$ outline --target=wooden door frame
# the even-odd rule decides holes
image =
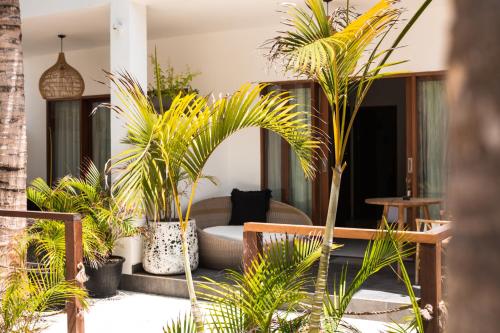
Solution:
[[[51,172],[52,168],[52,145],[53,135],[52,130],[54,126],[53,120],[54,106],[54,102],[67,101],[80,101],[80,118],[81,122],[80,127],[80,162],[84,161],[87,158],[91,158],[92,154],[92,136],[91,138],[92,125],[90,119],[91,108],[90,107],[92,103],[101,101],[104,103],[109,102],[111,98],[109,94],[103,94],[101,95],[93,95],[83,96],[79,99],[63,99],[47,100],[46,104],[46,172],[47,182],[50,182],[52,176]]]
[[[423,79],[437,79],[446,77],[447,71],[431,71],[400,73],[388,76],[382,79],[401,78],[405,79],[406,104],[405,108],[406,118],[406,171],[408,174],[409,168],[409,158],[412,158],[411,189],[413,195],[418,195],[418,189],[419,185],[418,181],[419,167],[418,144],[419,128],[418,117],[417,94],[417,81]],[[331,170],[329,162],[325,164],[318,163],[318,167],[319,173],[316,181],[313,181],[313,214],[312,219],[315,224],[322,225],[326,218],[330,188]],[[316,125],[328,134],[330,121],[330,115],[328,103],[324,94],[322,94],[319,85],[310,80],[292,80],[290,81],[284,81],[268,82],[269,85],[279,85],[283,87],[304,84],[311,85],[314,92],[311,96],[317,99],[313,105],[317,106],[319,118],[327,121],[325,122],[318,121]],[[264,190],[267,186],[266,172],[267,168],[267,156],[265,138],[265,130],[261,130],[261,138],[260,142],[261,152],[261,186]],[[289,180],[288,172],[283,172],[282,176]],[[329,156],[328,148],[323,152],[325,156]],[[416,212],[410,212],[410,218],[416,216]]]

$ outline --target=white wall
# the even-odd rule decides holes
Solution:
[[[153,40],[149,42],[150,54],[157,45],[160,62],[166,65],[169,61],[176,69],[184,70],[188,64],[192,71],[201,71],[201,75],[195,78],[193,86],[200,89],[201,93],[229,93],[235,90],[244,82],[259,82],[285,79],[279,68],[271,67],[265,58],[266,50],[259,49],[266,40],[275,36],[275,32],[284,28],[281,26],[182,36],[165,39]],[[198,191],[197,200],[212,196],[228,195],[233,187],[244,189],[258,189],[260,185],[260,137],[258,129],[248,129],[232,137],[219,148],[206,167],[205,173],[217,177],[220,183],[218,187],[208,184],[201,186]],[[393,60],[408,60],[408,62],[393,69],[400,71],[429,71],[446,69],[447,39],[449,15],[449,6],[446,0],[435,0],[402,42],[403,47],[395,52],[392,57]],[[402,4],[407,10],[404,16],[406,19],[416,11],[419,1],[403,1]]]
[[[276,69],[269,66],[264,56],[266,51],[259,48],[264,41],[274,36],[276,31],[283,28],[279,26],[182,36],[149,41],[148,49],[151,54],[156,44],[161,63],[165,64],[169,61],[176,69],[183,70],[187,64],[194,71],[203,72],[192,84],[204,94],[212,93],[216,94],[232,92],[245,82],[257,82],[283,79],[283,75]],[[220,184],[216,187],[208,183],[200,185],[197,200],[211,196],[228,195],[234,186],[243,189],[256,189],[260,187],[260,138],[258,129],[248,129],[232,137],[219,148],[207,165],[205,173],[217,177]],[[402,44],[407,46],[394,53],[393,60],[409,59],[407,63],[397,69],[411,71],[445,70],[449,13],[448,1],[443,0],[435,0],[417,23]],[[38,176],[46,176],[46,120],[45,104],[38,91],[38,80],[43,71],[55,62],[56,54],[36,57],[26,55],[25,62],[27,126],[28,130],[28,176],[30,180]],[[67,61],[83,74],[86,84],[85,95],[108,93],[108,89],[93,80],[103,80],[101,68],[109,69],[109,48],[97,48],[66,53]],[[407,16],[415,11],[417,1],[403,1],[403,5],[409,10]]]
[[[31,57],[28,53],[24,59],[26,111],[28,150],[28,162],[27,169],[29,182],[38,177],[46,178],[47,173],[46,162],[46,101],[42,99],[38,89],[38,83],[42,73],[56,62],[57,58],[57,53],[49,55]],[[67,62],[81,73],[85,82],[85,88],[84,95],[91,95],[108,94],[109,90],[106,86],[97,82],[104,80],[102,69],[109,69],[109,48],[96,48],[78,51],[66,52],[66,58]]]
[[[266,51],[259,48],[265,40],[273,36],[274,28],[260,28],[255,29],[192,35],[150,41],[150,50],[153,51],[156,45],[161,64],[165,65],[169,63],[179,70],[185,70],[187,64],[193,72],[202,72],[199,76],[194,79],[193,86],[199,89],[202,94],[212,94],[216,95],[230,93],[246,82],[257,82],[281,79],[283,75],[270,68],[264,57]],[[260,135],[258,129],[247,129],[230,138],[219,147],[206,166],[205,174],[216,176],[219,182],[217,187],[207,182],[198,188],[197,200],[211,196],[228,195],[233,187],[249,190],[260,188]]]

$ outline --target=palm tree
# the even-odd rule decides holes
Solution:
[[[450,151],[452,158],[452,164],[449,194],[451,207],[455,219],[453,241],[448,252],[450,258],[449,287],[450,315],[446,331],[460,333],[478,331],[487,333],[500,331],[498,316],[500,312],[500,300],[497,296],[500,292],[500,267],[497,262],[500,251],[500,209],[498,198],[500,198],[500,172],[499,139],[497,135],[500,129],[500,99],[498,83],[500,72],[500,46],[498,42],[500,27],[500,2],[493,0],[485,0],[478,2],[459,0],[453,2],[454,12],[454,22],[450,31],[451,44],[448,81],[450,120]]]
[[[272,92],[263,95],[264,85],[253,87],[249,84],[244,84],[232,95],[214,100],[194,94],[178,95],[167,110],[155,110],[152,102],[134,79],[126,73],[116,75],[108,74],[125,108],[110,106],[125,120],[127,135],[124,141],[132,147],[112,159],[112,167],[121,171],[115,183],[118,201],[130,208],[139,209],[157,218],[159,209],[165,209],[166,196],[171,195],[180,224],[183,259],[193,315],[198,333],[203,331],[203,320],[196,296],[190,268],[186,236],[191,207],[204,166],[213,152],[223,141],[236,132],[246,127],[261,127],[275,132],[288,142],[297,155],[307,177],[312,177],[315,171],[314,164],[317,154],[316,149],[322,144],[315,137],[316,130],[306,123],[302,114],[297,112],[290,96]],[[178,183],[184,176],[191,182],[186,210],[182,209]]]
[[[349,8],[334,11],[331,15],[325,11],[322,0],[305,0],[307,8],[291,6],[288,12],[289,18],[286,23],[288,29],[269,42],[271,44],[270,59],[284,63],[285,71],[298,75],[302,75],[318,82],[327,98],[332,115],[333,151],[334,164],[322,253],[316,283],[311,320],[311,332],[319,332],[327,278],[331,245],[333,238],[341,179],[346,165],[344,155],[348,140],[354,121],[364,99],[374,80],[383,77],[381,70],[397,63],[387,63],[390,55],[410,28],[432,0],[426,0],[394,41],[391,48],[381,50],[382,43],[400,16],[401,11],[393,6],[396,1],[382,0],[366,12],[358,17],[351,12]],[[370,52],[366,52],[370,45],[374,48]],[[368,56],[366,61],[361,61],[366,53]]]
[[[1,56],[0,67],[0,140],[2,147],[0,151],[0,208],[26,210],[26,197],[25,193],[26,181],[26,130],[25,121],[23,63],[21,43],[21,24],[19,0],[0,0],[0,52]],[[0,264],[3,268],[15,265],[17,259],[13,252],[13,239],[25,226],[25,219],[8,218],[0,217]],[[4,269],[0,269],[0,285],[3,284],[8,273]]]

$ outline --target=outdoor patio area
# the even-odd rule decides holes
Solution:
[[[87,332],[119,332],[126,333],[149,332],[161,332],[163,327],[171,320],[175,319],[180,315],[184,315],[190,308],[189,301],[185,299],[137,293],[126,291],[120,291],[118,295],[108,299],[98,300],[93,300],[90,310],[85,313],[86,319],[85,328]],[[379,333],[386,328],[386,324],[379,322],[349,318],[345,320],[350,324],[356,326],[362,333]],[[44,318],[43,325],[49,326],[42,332],[47,333],[57,333],[64,332],[66,328],[66,319],[64,314],[60,314]]]
[[[500,333],[500,101],[500,0],[82,0],[0,0],[0,333]]]

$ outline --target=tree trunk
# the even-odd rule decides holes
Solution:
[[[0,0],[0,208],[22,210],[26,209],[26,136],[24,104],[24,89],[23,60],[21,44],[21,24],[19,0]],[[16,265],[15,244],[14,239],[25,226],[25,219],[0,218],[0,267]],[[9,270],[0,268],[0,288]]]
[[[336,167],[333,171],[331,189],[325,229],[323,239],[322,249],[317,276],[316,280],[315,289],[312,301],[311,317],[309,327],[310,333],[319,333],[321,330],[321,317],[323,314],[323,303],[327,287],[327,282],[330,256],[333,240],[333,234],[335,226],[340,190],[342,171],[341,167]]]
[[[195,323],[197,333],[203,333],[205,332],[202,313],[198,303],[195,290],[193,277],[192,277],[190,261],[189,256],[189,249],[187,241],[186,228],[181,227],[181,239],[183,258],[184,267],[186,279],[191,306],[191,314]],[[188,223],[189,221],[185,222]]]
[[[454,0],[455,20],[451,34],[452,38],[448,84],[451,122],[450,146],[452,164],[450,184],[450,202],[456,221],[450,252],[449,292],[450,314],[447,331],[455,333],[470,332],[492,333],[500,331],[500,263],[500,114],[500,0]]]

